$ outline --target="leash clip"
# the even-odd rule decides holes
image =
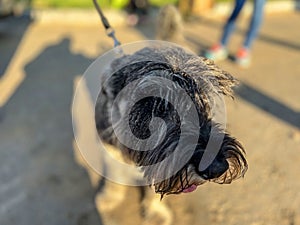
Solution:
[[[114,47],[116,47],[120,45],[121,45],[121,44],[116,37],[115,32],[115,30],[111,27],[110,27],[106,29],[106,35],[112,38],[114,42]]]

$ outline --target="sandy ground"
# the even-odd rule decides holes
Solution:
[[[103,224],[107,225],[120,224],[141,224],[143,220],[140,214],[139,193],[136,187],[126,187],[126,197],[118,207],[111,212],[99,212],[100,201],[95,201],[97,182],[97,177],[88,174],[76,157],[70,112],[75,83],[92,61],[111,47],[112,43],[104,34],[102,28],[94,24],[39,24],[23,18],[1,21],[0,26],[0,199],[0,224],[7,225],[17,224],[22,225]],[[300,13],[267,15],[253,52],[253,65],[247,70],[238,68],[229,60],[218,64],[241,81],[234,101],[227,100],[228,126],[232,133],[246,146],[249,169],[245,178],[228,185],[206,184],[193,193],[166,197],[165,202],[173,211],[173,224],[260,225],[274,224],[287,225],[300,225],[300,184],[298,180],[300,156],[300,30]],[[185,25],[187,43],[198,55],[206,47],[212,44],[219,37],[222,24],[219,20],[200,19],[191,21]],[[154,38],[154,27],[150,24],[134,28],[125,26],[117,27],[117,33],[123,43]],[[232,38],[230,50],[234,53],[241,42],[247,24],[244,20],[239,23],[238,32]]]

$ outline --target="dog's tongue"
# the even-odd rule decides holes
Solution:
[[[189,187],[183,190],[183,193],[188,193],[192,192],[197,189],[197,185],[194,184]]]

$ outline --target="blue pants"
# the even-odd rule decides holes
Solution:
[[[251,20],[247,34],[246,38],[243,45],[245,48],[250,49],[254,40],[256,37],[263,18],[263,10],[265,2],[265,0],[253,0],[254,4],[254,9],[252,15]],[[224,27],[223,35],[221,41],[222,46],[226,46],[228,42],[229,38],[233,32],[235,28],[235,22],[240,12],[243,7],[246,0],[236,0],[235,7],[232,13],[228,19],[227,22]]]

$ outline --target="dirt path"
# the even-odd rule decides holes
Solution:
[[[113,224],[112,219],[120,224],[140,224],[142,219],[138,213],[139,209],[137,188],[128,188],[126,198],[114,212],[98,216],[94,201],[94,188],[85,170],[75,160],[73,149],[73,138],[70,111],[74,82],[97,56],[109,49],[112,43],[96,25],[72,25],[24,23],[9,21],[0,31],[0,49],[1,59],[6,60],[1,69],[0,92],[2,104],[0,114],[0,224],[10,225],[71,224]],[[300,169],[300,62],[300,17],[298,12],[281,15],[269,15],[265,20],[261,34],[255,45],[253,64],[248,70],[239,69],[230,61],[223,62],[219,65],[233,74],[241,81],[241,86],[236,91],[235,101],[228,100],[227,108],[229,128],[246,146],[249,169],[245,178],[226,186],[207,184],[190,194],[166,197],[166,201],[173,211],[175,224],[218,225],[267,225],[271,224],[290,225],[300,225],[300,183],[298,176]],[[220,32],[221,22],[201,20],[188,23],[186,29],[190,46],[197,52],[216,41]],[[144,39],[153,35],[151,27],[138,29],[127,27],[120,27],[116,30],[123,43]],[[234,53],[243,36],[239,33],[233,37],[230,48]],[[243,20],[240,24],[242,33],[246,24]]]

